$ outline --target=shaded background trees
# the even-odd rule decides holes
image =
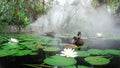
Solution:
[[[0,28],[1,32],[0,30],[1,33],[14,32],[21,32],[22,29],[34,21],[38,18],[38,16],[45,14],[47,10],[50,5],[47,5],[50,4],[54,0],[0,0]],[[93,0],[92,4],[95,8],[100,6],[104,4],[106,4],[109,9],[114,11],[114,14],[119,15],[120,15],[120,0]],[[47,4],[46,3],[45,1],[49,1],[50,3]]]

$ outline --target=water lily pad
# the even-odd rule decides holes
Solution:
[[[110,60],[99,56],[97,57],[87,57],[86,56],[85,61],[93,65],[104,65],[109,63],[110,61]]]
[[[101,54],[103,51],[99,49],[89,49],[88,52],[93,55],[101,55]]]
[[[16,56],[22,56],[27,55],[32,53],[32,51],[30,50],[19,50],[19,52],[13,55]]]
[[[86,51],[77,51],[77,55],[80,57],[86,57],[90,55],[90,53]]]
[[[106,54],[117,55],[119,55],[120,57],[120,50],[111,49],[108,49],[104,50],[105,55]]]
[[[2,57],[10,55],[11,54],[6,53],[9,51],[5,50],[0,50],[0,57]]]
[[[2,48],[5,49],[10,49],[19,48],[18,44],[17,43],[13,43],[10,42],[2,44]]]
[[[73,66],[68,66],[64,68],[77,68],[74,64]],[[78,65],[78,68],[90,68],[87,66],[82,66]]]
[[[60,49],[61,48],[51,47],[46,47],[42,50],[47,51],[59,51]]]
[[[73,58],[68,57],[70,58],[67,57],[59,56],[60,55],[57,55],[49,57],[44,60],[45,63],[53,66],[67,66],[76,64],[76,60]]]
[[[30,55],[37,55],[39,53],[35,52],[31,52],[33,53],[30,53]]]
[[[0,50],[0,57],[2,57],[12,55],[17,53],[19,51],[16,49],[12,50]]]

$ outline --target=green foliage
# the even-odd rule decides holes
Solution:
[[[91,2],[92,6],[97,7],[102,6],[100,5],[106,4],[107,5],[107,9],[110,9],[110,11],[114,11],[112,12],[117,13],[116,11],[120,9],[118,8],[120,4],[120,0],[93,0],[92,4]],[[120,13],[119,11],[118,13]]]
[[[88,68],[90,67],[78,65],[78,68]],[[75,65],[73,66],[68,66],[64,68],[77,68]]]
[[[37,53],[37,51],[39,47],[37,47],[41,45],[42,48],[42,45],[40,44],[46,43],[50,40],[53,38],[51,38],[42,36],[40,37],[33,35],[17,35],[15,36],[0,36],[0,42],[1,40],[0,47],[1,51],[0,52],[1,52],[0,57],[9,56],[9,55],[16,56],[32,55],[36,55]],[[60,50],[60,49],[52,47],[47,47],[43,50],[49,51],[47,50],[54,50],[52,51]],[[14,43],[16,42],[9,42],[9,40],[10,38],[14,38],[18,40],[20,42]],[[11,52],[12,53],[7,53],[10,51],[13,50],[14,52],[14,49],[16,54],[14,54]]]
[[[98,56],[94,57],[87,57],[86,56],[85,61],[93,65],[104,65],[109,63],[110,61],[111,60]]]
[[[46,47],[42,49],[45,51],[59,51],[60,49],[61,48],[51,47]]]
[[[90,56],[90,53],[86,51],[77,51],[77,55],[80,57],[85,57]]]
[[[104,54],[109,55],[116,55],[120,56],[120,50],[110,49],[106,49],[105,51],[104,49]]]
[[[76,64],[76,60],[73,58],[65,57],[57,55],[49,57],[44,60],[45,63],[53,66],[67,66]]]
[[[22,56],[27,55],[32,53],[32,51],[30,50],[20,50],[15,54],[12,56]]]
[[[0,26],[10,26],[8,25],[16,26],[17,27],[19,31],[26,26],[30,24],[30,21],[31,17],[37,17],[37,14],[42,13],[44,13],[43,9],[44,9],[43,5],[40,4],[42,4],[42,0],[34,0],[36,1],[32,0],[31,1],[29,0],[0,0]]]
[[[101,54],[103,51],[99,49],[89,49],[88,52],[92,55],[101,55]]]

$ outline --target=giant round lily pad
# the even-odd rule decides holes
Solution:
[[[91,54],[86,51],[77,51],[77,55],[80,57],[85,57],[90,55]]]
[[[45,63],[53,66],[67,66],[76,64],[76,60],[73,58],[60,56],[58,55],[53,56],[49,57],[44,60]]]
[[[99,56],[97,57],[87,57],[86,56],[85,61],[93,65],[104,65],[109,63],[110,61],[110,60]]]
[[[101,54],[103,51],[99,49],[89,49],[88,52],[93,55],[101,55]]]
[[[42,50],[47,51],[59,51],[60,49],[61,48],[51,47],[46,47]]]
[[[73,66],[68,66],[64,68],[77,68],[74,64]],[[78,68],[90,68],[87,66],[82,66],[78,65]]]

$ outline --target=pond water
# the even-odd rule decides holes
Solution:
[[[57,55],[55,54],[60,54],[60,51],[52,51],[54,52],[46,51],[41,50],[43,49],[39,49],[37,50],[38,54],[37,55],[33,55],[17,56],[10,56],[0,57],[0,68],[37,68],[39,67],[33,67],[34,65],[32,64],[37,64],[35,65],[40,67],[39,68],[55,68],[54,66],[50,67],[52,66],[45,64],[44,66],[43,62],[44,64],[44,59],[45,59],[50,56]],[[90,49],[99,49],[103,50],[108,49],[115,49],[119,50],[120,48],[120,42],[119,42],[120,40],[106,39],[96,38],[92,38],[94,39],[84,39],[85,43],[84,45],[86,46],[87,44],[87,47],[82,47],[81,49],[82,51],[86,51]],[[92,65],[86,62],[85,63],[84,57],[81,57],[75,58],[77,61],[76,65],[82,65],[89,66],[89,68],[120,68],[120,54],[119,56],[115,56],[115,55],[111,57],[110,58],[110,63],[106,65]],[[59,46],[59,45],[56,47],[64,48],[64,46]],[[57,67],[60,68],[66,68],[64,67]],[[69,42],[69,38],[67,42],[68,44]],[[65,43],[64,41],[63,43]],[[107,57],[109,57],[108,55]]]

